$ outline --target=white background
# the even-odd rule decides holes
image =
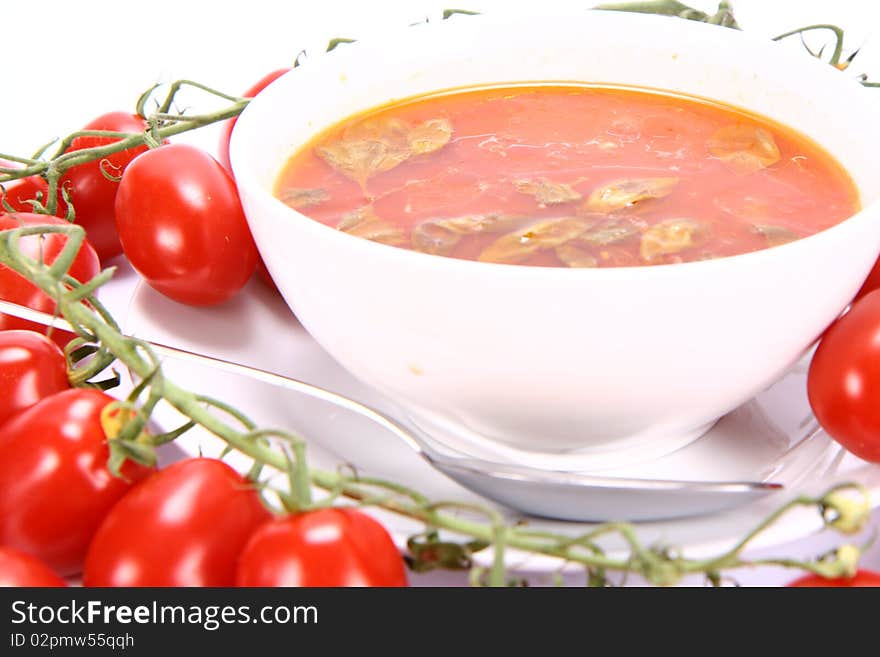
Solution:
[[[154,82],[182,78],[193,79],[230,93],[241,93],[266,72],[291,64],[301,48],[321,50],[331,37],[356,37],[377,30],[404,25],[430,17],[438,20],[443,7],[454,6],[483,11],[526,13],[525,4],[500,0],[308,0],[269,1],[264,0],[197,2],[186,0],[159,4],[101,0],[44,0],[40,2],[4,2],[2,15],[0,107],[0,151],[29,154],[54,136],[67,134],[101,113],[113,109],[132,109],[139,94]],[[796,27],[824,21],[844,25],[853,48],[866,44],[855,68],[880,75],[880,41],[871,43],[869,29],[879,24],[880,11],[870,2],[851,0],[814,0],[780,1],[741,0],[733,3],[742,28],[770,37]],[[542,0],[528,3],[546,13],[582,12],[592,1]],[[711,12],[716,3],[696,0],[691,4]]]
[[[332,37],[362,37],[376,30],[399,27],[430,17],[438,21],[443,7],[454,6],[483,11],[527,13],[502,0],[376,0],[369,2],[334,0],[272,2],[265,0],[199,2],[141,3],[104,0],[43,0],[39,2],[6,2],[3,6],[0,45],[2,76],[0,83],[0,152],[26,156],[54,137],[66,135],[103,112],[119,109],[133,110],[139,94],[154,83],[186,77],[233,94],[241,93],[269,70],[291,65],[300,49],[322,50]],[[880,10],[872,3],[853,0],[801,0],[797,2],[740,0],[734,4],[742,28],[769,37],[806,24],[832,22],[846,28],[848,49],[863,48],[848,74],[867,73],[880,81],[880,35],[870,31],[880,28]],[[771,550],[802,557],[818,554],[832,539],[819,536]],[[777,584],[790,579],[792,575],[772,568],[739,575],[739,581],[749,584]],[[542,13],[583,12],[591,3],[560,0],[539,0]],[[418,584],[465,584],[464,576],[443,574],[413,579]],[[216,143],[216,130],[207,130],[193,140],[210,148]],[[864,564],[880,571],[880,550],[876,546],[867,555]],[[715,3],[695,0],[694,6],[713,12]],[[880,530],[880,518],[875,517],[874,526]]]

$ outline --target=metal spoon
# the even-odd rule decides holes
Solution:
[[[488,498],[528,514],[571,521],[639,520],[657,520],[705,514],[728,509],[782,489],[782,483],[767,481],[687,481],[663,479],[625,478],[534,468],[521,465],[494,462],[459,453],[452,454],[419,429],[340,394],[287,376],[151,341],[143,340],[159,354],[207,366],[294,391],[350,411],[382,427],[399,439],[431,465],[462,485]],[[73,329],[62,319],[9,302],[0,300],[0,312],[63,330]]]

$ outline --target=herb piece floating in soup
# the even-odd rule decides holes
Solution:
[[[376,174],[394,168],[411,156],[411,150],[409,144],[407,126],[398,120],[376,120],[359,123],[346,130],[342,137],[336,141],[316,147],[316,152],[332,167],[365,188],[367,179]]]
[[[638,235],[645,224],[638,224],[630,218],[613,218],[605,221],[587,231],[580,236],[579,240],[590,246],[601,247],[620,242],[634,236]]]
[[[751,125],[734,125],[721,128],[714,133],[709,140],[707,146],[711,155],[721,160],[734,172],[741,175],[748,175],[777,163],[781,157],[780,151],[775,142],[771,133],[763,128]]]
[[[598,259],[588,250],[568,242],[556,248],[555,253],[558,258],[569,267],[576,268],[590,268],[598,266]]]
[[[403,231],[393,224],[378,217],[371,206],[367,206],[358,209],[344,216],[342,220],[337,227],[340,231],[369,240],[395,246],[403,245],[406,239]]]
[[[619,87],[530,84],[437,92],[372,109],[329,128],[291,157],[276,181],[275,194],[307,217],[355,236],[431,255],[517,265],[576,268],[659,265],[726,257],[766,248],[817,233],[850,217],[860,208],[856,187],[838,162],[808,138],[772,121],[728,106],[677,95]]]
[[[522,223],[522,219],[494,214],[487,215],[469,215],[461,217],[425,221],[416,226],[412,233],[413,248],[422,252],[440,255],[448,255],[464,236],[485,233],[496,233],[511,229],[514,225]]]
[[[413,154],[418,155],[432,153],[442,148],[450,141],[452,134],[452,127],[449,121],[444,119],[432,119],[418,125],[410,129],[409,138],[409,144]]]
[[[542,205],[555,205],[568,203],[580,200],[583,197],[569,185],[562,183],[556,183],[543,179],[535,181],[531,180],[520,180],[515,182],[515,186],[518,192],[533,195],[538,203]]]
[[[464,235],[439,222],[429,221],[420,224],[413,230],[412,237],[413,248],[418,251],[438,255],[449,255]]]
[[[519,230],[507,234],[499,238],[482,251],[479,256],[479,261],[514,264],[522,261],[537,251],[558,247],[574,239],[584,232],[590,225],[588,220],[578,217],[565,217],[546,220],[531,224]]]
[[[670,195],[680,179],[673,177],[661,177],[659,178],[631,179],[617,180],[597,188],[591,193],[584,205],[584,209],[590,212],[611,212],[623,210],[635,207],[638,203],[652,199],[658,199]]]
[[[766,240],[768,247],[776,246],[788,243],[798,239],[798,235],[792,231],[784,227],[764,224],[756,224],[753,229],[763,236]]]
[[[640,255],[645,261],[650,262],[657,260],[660,256],[675,254],[690,248],[696,244],[701,227],[699,223],[690,219],[669,219],[654,225],[642,234],[640,242]]]
[[[412,156],[433,153],[447,144],[451,140],[452,130],[449,121],[443,119],[426,121],[414,126],[398,118],[368,119],[347,128],[338,140],[316,148],[317,154],[336,170],[356,182],[365,190],[368,179],[377,174],[397,167]]]
[[[285,204],[295,209],[310,207],[321,203],[329,199],[329,195],[325,189],[317,188],[313,189],[293,188],[289,188],[279,197]]]

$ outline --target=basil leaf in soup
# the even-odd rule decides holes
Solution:
[[[540,205],[558,205],[577,201],[581,200],[582,195],[575,190],[570,185],[563,183],[558,183],[543,179],[536,180],[521,180],[515,181],[514,185],[519,192],[532,195]]]
[[[559,259],[567,266],[573,268],[593,268],[599,266],[596,257],[587,249],[569,242],[555,248],[555,253]]]
[[[769,131],[757,126],[742,124],[737,124],[723,127],[716,131],[708,141],[707,146],[709,153],[723,162],[735,173],[739,175],[748,175],[770,166],[779,161],[781,157],[780,151],[773,137]]]
[[[406,241],[404,233],[400,228],[377,216],[371,206],[365,206],[345,215],[338,225],[337,229],[352,235],[373,241],[395,246],[403,246]]]
[[[479,254],[479,261],[512,264],[521,262],[538,251],[554,248],[576,238],[591,226],[590,220],[580,217],[563,217],[549,219],[533,223],[521,229],[506,234],[492,243]]]
[[[596,247],[606,246],[612,244],[623,241],[639,234],[643,226],[629,218],[619,217],[613,217],[602,222],[579,236],[578,240],[588,245]]]
[[[790,242],[798,239],[798,235],[792,231],[784,227],[766,224],[755,224],[753,227],[755,231],[762,235],[766,240],[768,247],[776,246]]]
[[[676,218],[663,221],[650,227],[642,234],[640,244],[640,255],[645,261],[650,262],[662,256],[675,254],[698,244],[698,235],[701,229],[701,224],[691,219],[683,218]]]
[[[330,196],[326,189],[320,188],[303,188],[289,187],[280,196],[280,200],[293,209],[297,209],[315,206],[330,199]]]
[[[459,217],[423,221],[414,228],[412,236],[413,248],[422,252],[440,255],[448,255],[464,236],[498,232],[509,229],[518,223],[522,223],[522,219],[507,215],[494,214],[484,215],[467,215]]]
[[[450,142],[452,134],[452,127],[450,122],[446,119],[431,119],[415,126],[411,128],[408,137],[411,150],[414,155],[419,155],[432,153],[439,150]]]
[[[611,182],[594,189],[584,204],[583,209],[590,212],[608,213],[630,209],[645,201],[662,198],[670,195],[679,182],[679,177],[654,177],[648,178],[621,179]]]

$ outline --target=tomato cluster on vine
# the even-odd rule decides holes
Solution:
[[[0,504],[0,586],[61,586],[69,576],[81,577],[84,586],[407,586],[404,560],[384,526],[354,508],[314,509],[292,514],[272,510],[257,484],[216,458],[187,458],[163,468],[126,458],[119,472],[111,472],[111,449],[120,425],[107,419],[119,402],[99,389],[70,387],[67,361],[61,348],[75,336],[56,329],[48,339],[42,326],[0,314]],[[241,289],[256,270],[259,260],[229,168],[228,147],[234,119],[224,126],[220,152],[223,165],[206,152],[186,144],[141,145],[72,167],[60,178],[58,196],[49,204],[49,185],[41,176],[28,176],[4,185],[0,229],[66,224],[70,216],[85,229],[87,238],[67,274],[84,283],[99,273],[101,264],[123,254],[151,287],[174,300],[195,306],[222,303]],[[133,134],[151,129],[144,117],[113,111],[95,119],[65,148],[66,153],[108,145],[123,138],[90,131]],[[55,303],[34,284],[0,264],[0,298],[48,313],[57,312]],[[52,265],[68,241],[63,233],[22,237],[18,248],[33,259]],[[245,93],[251,97],[286,70],[275,71]],[[41,212],[52,208],[58,216]]]
[[[98,389],[69,387],[65,358],[56,343],[33,331],[0,330],[0,478],[0,585],[63,586],[63,577],[80,576],[85,586],[406,586],[407,578],[403,558],[383,525],[354,508],[314,509],[295,514],[273,511],[264,500],[259,487],[221,460],[204,457],[189,458],[161,468],[127,459],[117,474],[110,471],[110,451],[119,423],[113,421],[118,401]]]
[[[189,145],[147,140],[153,127],[141,115],[114,110],[89,121],[61,151],[64,156],[117,143],[127,135],[145,134],[143,143],[69,167],[59,179],[52,199],[47,181],[37,174],[3,184],[0,229],[70,219],[85,229],[89,245],[83,259],[69,274],[81,281],[90,279],[101,266],[123,254],[150,286],[176,301],[193,306],[221,304],[240,291],[256,270],[269,285],[274,285],[258,255],[243,212],[229,164],[229,141],[235,118],[224,123],[219,151],[220,163],[211,154]],[[0,271],[0,299],[13,301],[47,313],[53,310],[44,297],[30,298],[25,293],[33,288],[10,272]],[[269,74],[245,93],[250,98],[289,69],[280,69]],[[20,320],[0,315],[0,328],[36,328]],[[48,263],[58,249],[50,249],[40,256]],[[62,236],[50,237],[51,246],[64,245]],[[20,165],[0,160],[0,166],[13,170]],[[71,337],[58,334],[61,346]],[[40,240],[36,237],[28,242],[39,246]]]

